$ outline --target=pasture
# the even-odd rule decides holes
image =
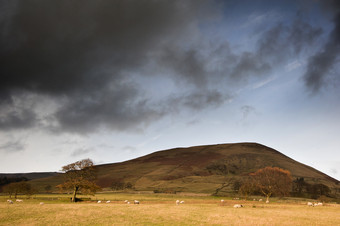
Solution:
[[[24,202],[16,202],[13,197],[14,205],[7,202],[8,196],[0,196],[0,225],[340,225],[340,205],[336,204],[327,204],[323,206],[311,207],[306,205],[307,201],[303,200],[274,200],[268,204],[257,201],[252,201],[234,200],[223,198],[225,202],[221,203],[221,198],[208,196],[186,195],[144,194],[123,194],[106,193],[93,196],[86,196],[92,200],[75,203],[68,202],[69,196],[56,194],[50,195],[36,195],[27,200],[23,197],[19,197]],[[242,204],[244,208],[233,208],[234,204]],[[184,204],[176,205],[176,200],[184,200]],[[135,200],[141,201],[139,205],[134,205],[132,201]],[[129,200],[132,204],[126,204],[124,200]],[[101,203],[96,202],[101,199]],[[110,199],[110,203],[105,202]],[[44,201],[43,205],[39,204]]]

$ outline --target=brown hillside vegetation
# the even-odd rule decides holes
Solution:
[[[192,192],[213,194],[217,191],[221,194],[234,192],[234,184],[249,174],[267,166],[278,167],[284,169],[289,170],[294,178],[303,177],[306,182],[313,184],[324,184],[331,188],[333,193],[340,189],[339,181],[313,168],[298,162],[273,149],[257,143],[238,143],[234,144],[223,144],[200,146],[185,148],[178,148],[157,152],[125,162],[101,165],[97,165],[98,175],[98,184],[104,188],[110,188],[114,185],[120,184],[122,189],[127,183],[136,190],[148,190],[158,192]],[[44,177],[43,184],[47,183],[48,179]],[[42,180],[35,180],[35,183],[42,183]],[[53,177],[50,182],[54,184],[52,181],[59,177]]]

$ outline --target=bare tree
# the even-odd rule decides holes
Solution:
[[[8,184],[3,187],[3,191],[4,193],[8,193],[10,199],[13,196],[11,195],[15,195],[15,199],[16,197],[18,192],[14,183],[10,183],[12,184]]]
[[[245,199],[246,201],[248,196],[248,195],[252,193],[254,189],[254,186],[251,180],[250,179],[246,179],[248,180],[245,180],[242,184],[239,189],[239,194],[243,195]]]
[[[61,190],[67,190],[71,189],[73,192],[72,198],[72,202],[76,202],[76,196],[78,192],[82,192],[84,194],[93,194],[101,188],[95,183],[96,177],[95,167],[92,160],[88,159],[84,159],[68,165],[62,167],[62,171],[64,172],[64,183],[57,186]]]
[[[292,178],[290,172],[287,170],[282,169],[277,167],[265,167],[267,168],[260,169],[251,175],[252,179],[255,186],[267,199],[267,201],[269,201],[269,197],[274,194],[279,196],[282,197],[289,194],[290,189],[291,191],[292,183]]]

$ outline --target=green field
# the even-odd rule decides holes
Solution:
[[[92,200],[75,203],[68,202],[70,195],[36,195],[28,199],[21,198],[23,202],[15,202],[12,204],[7,203],[8,196],[0,196],[0,225],[340,225],[340,205],[328,203],[322,206],[310,207],[306,206],[307,200],[278,200],[272,199],[271,203],[267,204],[257,201],[253,201],[233,200],[225,198],[224,204],[220,203],[221,198],[217,197],[193,195],[188,194],[184,195],[146,194],[125,194],[105,193],[94,196],[86,196]],[[125,200],[133,201],[135,199],[140,200],[140,205],[126,204]],[[244,208],[232,208],[235,203],[244,205]],[[185,200],[184,204],[176,205],[175,200]],[[96,203],[100,199],[103,203]],[[110,203],[105,202],[110,199]],[[43,206],[39,202],[44,202]]]

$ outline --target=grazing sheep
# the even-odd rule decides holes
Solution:
[[[130,204],[130,202],[127,202],[127,204]]]
[[[38,204],[43,205],[44,205],[44,202],[41,202]]]
[[[259,202],[262,202],[264,200],[260,199],[259,198]]]
[[[310,206],[314,207],[313,203],[312,202],[308,202],[307,205]]]
[[[322,206],[324,204],[320,202],[318,203],[312,203],[313,206]]]
[[[134,200],[134,204],[139,204],[141,203],[137,200]]]
[[[6,201],[10,204],[13,204],[13,201],[12,200],[8,200]]]
[[[176,200],[176,205],[183,204],[184,204],[184,201],[182,201]]]
[[[100,200],[98,201],[97,202],[97,203],[101,203],[101,200]]]
[[[128,200],[123,201],[126,203],[128,203]]]
[[[240,204],[236,204],[232,207],[236,208],[240,208],[244,206]]]
[[[23,200],[17,199],[16,198],[16,202],[23,202]]]
[[[269,200],[266,200],[267,205],[269,202]]]
[[[110,203],[110,200],[109,200],[107,201],[106,202],[106,203]]]

